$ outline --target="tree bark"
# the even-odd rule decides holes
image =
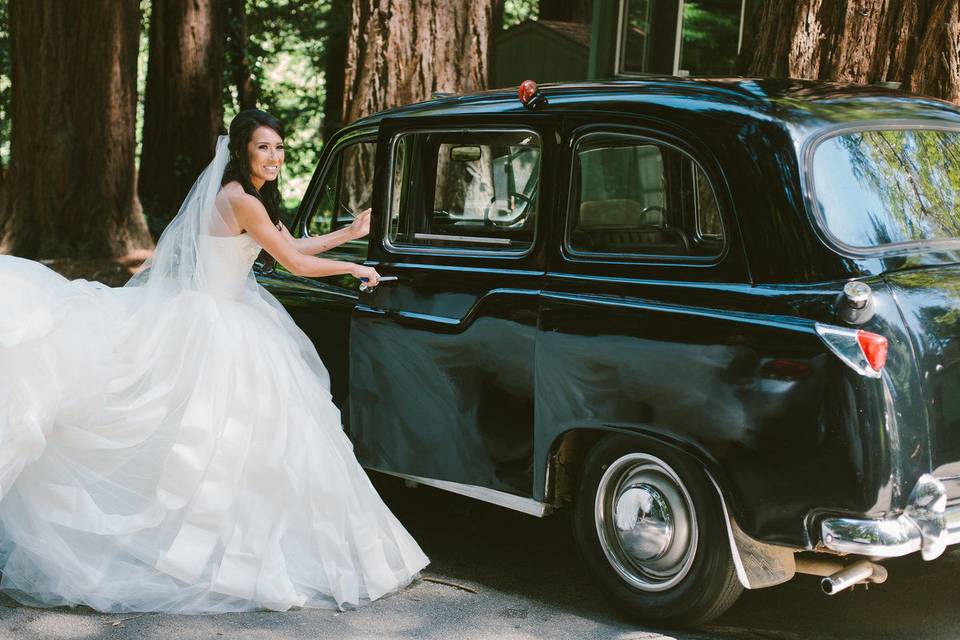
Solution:
[[[444,2],[440,0],[354,0],[351,15],[351,34],[348,41],[344,101],[345,123],[390,107],[428,99],[435,92],[472,92],[487,88],[493,0],[476,0],[469,2]]]
[[[135,145],[136,83],[140,12],[138,0],[88,0],[82,3],[51,0],[11,0],[9,5],[12,69],[11,130],[11,159],[0,218],[0,250],[27,257],[118,257],[152,245],[136,193]]]
[[[215,0],[154,0],[150,23],[150,47],[146,86],[139,184],[139,195],[147,214],[151,219],[151,230],[156,236],[175,214],[196,178],[213,156],[217,136],[223,131],[223,106],[222,101],[224,58],[225,5]]]
[[[332,0],[326,12],[326,41],[324,69],[325,73],[324,119],[322,133],[324,144],[343,124],[343,115],[345,70],[347,51],[347,32],[350,25],[351,9],[349,0]]]
[[[539,20],[545,20],[571,22],[589,24],[592,19],[592,0],[540,0],[539,5]]]
[[[862,83],[882,81],[899,82],[904,90],[960,102],[960,9],[956,0],[800,0],[796,3],[780,2],[760,2],[748,17],[744,31],[744,45],[740,58],[741,71],[746,75],[801,78]]]
[[[237,102],[238,110],[244,110],[257,107],[258,91],[253,79],[247,55],[248,37],[248,32],[246,8],[246,0],[230,0],[228,11],[228,29],[230,45],[230,60],[233,82],[237,92]]]
[[[956,0],[937,0],[932,3],[931,15],[926,22],[924,31],[919,43],[915,63],[905,79],[905,88],[910,91],[940,97],[960,104],[960,9]]]

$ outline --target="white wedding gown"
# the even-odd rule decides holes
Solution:
[[[38,262],[0,255],[0,589],[24,604],[47,606],[82,604],[107,612],[150,611],[202,613],[298,607],[346,608],[368,602],[409,583],[429,560],[385,505],[357,462],[330,395],[328,374],[313,346],[274,297],[249,276],[260,247],[248,234],[198,237],[205,270],[214,288],[179,291],[161,306],[144,304],[147,287],[110,287],[83,279],[67,280]]]

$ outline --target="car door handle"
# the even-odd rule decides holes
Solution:
[[[361,283],[359,287],[360,292],[368,293],[375,290],[376,286],[385,282],[392,282],[398,280],[398,276],[382,276],[377,284],[373,286],[369,286],[367,283],[368,278],[361,278]]]

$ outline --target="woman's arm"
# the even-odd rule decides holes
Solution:
[[[264,207],[255,197],[245,195],[230,199],[235,217],[245,231],[251,235],[261,247],[277,260],[286,270],[295,275],[311,277],[319,277],[332,275],[349,274],[359,279],[366,278],[375,284],[380,277],[373,268],[350,262],[314,257],[300,252],[288,239],[289,233],[285,234],[272,223]]]
[[[355,219],[350,225],[329,233],[318,236],[310,236],[302,238],[294,238],[282,224],[281,231],[290,242],[302,253],[308,255],[316,255],[340,245],[345,242],[363,237],[369,232],[370,209],[368,208],[357,215]]]

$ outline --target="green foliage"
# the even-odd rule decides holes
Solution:
[[[343,28],[334,9],[334,4],[345,0],[247,0],[246,8],[247,14],[248,40],[245,53],[259,93],[257,106],[281,120],[286,128],[286,157],[281,184],[284,207],[295,208],[306,188],[320,153],[325,93],[324,72],[326,49],[329,34]],[[225,125],[238,112],[236,88],[233,84],[232,69],[226,68],[225,85],[228,97],[225,101]]]
[[[538,19],[539,11],[539,0],[504,0],[503,11],[503,23],[502,28],[506,29],[527,20],[534,20]]]
[[[143,124],[144,120],[144,100],[146,85],[146,78],[149,59],[149,28],[152,5],[151,0],[140,0],[140,32],[137,69],[137,90],[136,123],[136,158],[141,158]]]
[[[286,160],[282,178],[282,195],[285,208],[295,208],[306,188],[321,151],[325,93],[324,75],[329,37],[346,30],[351,0],[246,0],[246,11],[248,38],[245,54],[259,94],[257,106],[280,119],[286,127]],[[8,0],[0,0],[0,163],[7,164],[9,155],[10,109],[11,86]],[[149,52],[149,24],[153,0],[140,0],[141,16],[140,48],[138,53],[137,156],[141,153],[144,99]],[[504,28],[538,16],[539,0],[504,0]],[[232,67],[227,63],[224,73],[224,128],[238,111],[238,102]],[[227,50],[233,45],[228,38]]]

